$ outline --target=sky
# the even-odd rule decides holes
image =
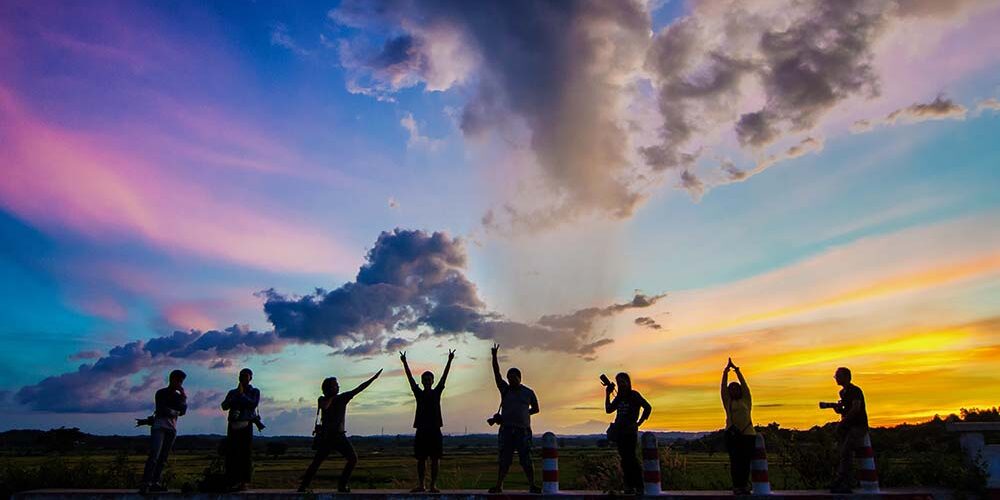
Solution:
[[[0,383],[1,429],[73,426],[88,432],[134,434],[133,419],[151,412],[153,394],[175,367],[185,370],[190,410],[178,426],[184,433],[224,433],[226,420],[218,405],[243,366],[253,368],[268,434],[308,434],[322,378],[336,375],[348,389],[382,368],[382,377],[349,406],[349,433],[410,433],[414,404],[398,358],[404,349],[415,372],[442,371],[449,347],[458,351],[443,399],[445,433],[484,432],[498,399],[492,380],[490,346],[498,342],[502,369],[517,365],[541,402],[534,432],[598,433],[606,426],[599,375],[626,371],[653,407],[648,429],[698,431],[723,427],[719,381],[729,356],[741,367],[755,398],[754,422],[806,429],[835,419],[815,403],[837,398],[833,370],[847,365],[864,391],[873,425],[917,422],[964,408],[995,406],[1000,374],[1000,72],[1000,4],[987,0],[767,0],[463,1],[347,0],[340,2],[3,2],[0,6]]]

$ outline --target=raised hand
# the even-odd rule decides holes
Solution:
[[[407,361],[406,357],[406,353],[405,351],[401,351],[399,352],[401,361],[405,363]]]
[[[448,356],[448,360],[450,361],[454,359],[456,351],[457,350],[449,350]]]
[[[500,348],[499,344],[494,344],[492,348],[491,347],[491,352],[494,357],[496,357],[499,349]]]

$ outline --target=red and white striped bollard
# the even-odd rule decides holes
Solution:
[[[751,462],[751,473],[752,495],[771,495],[771,488],[768,473],[768,465],[764,439],[762,434],[756,433],[755,448],[753,458]]]
[[[644,488],[644,494],[648,496],[660,495],[662,493],[661,486],[661,474],[659,456],[656,435],[652,432],[644,432],[641,439],[642,445],[643,468]]]
[[[551,432],[545,432],[542,438],[543,445],[542,452],[542,474],[543,478],[542,487],[542,493],[546,495],[554,495],[559,493],[558,453],[557,442],[555,434]]]
[[[870,436],[867,432],[864,437],[862,445],[856,449],[855,456],[857,465],[856,470],[856,476],[860,484],[861,489],[868,493],[877,493],[880,491],[875,463],[874,452],[871,443]]]

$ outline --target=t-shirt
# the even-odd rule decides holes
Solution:
[[[843,405],[844,411],[842,415],[842,423],[850,427],[868,427],[868,420],[863,392],[858,386],[851,384],[847,384],[840,392],[840,398]],[[860,401],[860,410],[856,416],[848,418],[847,414],[855,401]]]
[[[162,428],[176,431],[176,426],[177,418],[185,414],[187,409],[186,396],[179,390],[173,389],[168,386],[157,391],[154,396],[155,406],[153,428]]]
[[[637,390],[630,390],[627,394],[618,393],[611,403],[611,407],[617,411],[615,419],[615,425],[620,429],[636,429],[642,408],[649,405],[649,404]]]
[[[538,406],[536,395],[531,389],[524,385],[520,385],[515,388],[511,387],[505,380],[499,386],[501,394],[502,405],[501,412],[504,426],[524,428],[530,428],[530,408]]]
[[[347,404],[357,393],[353,391],[349,391],[332,396],[332,401],[327,408],[321,410],[321,421],[324,428],[332,432],[346,432],[345,425]],[[318,404],[322,403],[324,397],[318,398]]]
[[[251,422],[257,418],[257,409],[260,398],[260,390],[248,384],[248,388],[242,393],[237,389],[230,390],[222,404],[222,408],[229,411],[228,419],[230,428],[239,429],[247,427]]]
[[[416,402],[416,410],[414,420],[413,427],[417,429],[438,429],[442,427],[443,423],[441,407],[441,398],[444,387],[440,385],[427,390],[414,386],[412,387]]]

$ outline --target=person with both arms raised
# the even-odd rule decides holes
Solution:
[[[439,464],[443,449],[441,397],[455,354],[455,350],[449,350],[447,362],[439,382],[434,387],[434,376],[432,372],[428,371],[423,372],[421,376],[422,389],[414,380],[404,351],[399,354],[412,392],[416,400],[416,408],[413,426],[416,430],[414,445],[414,456],[417,460],[418,486],[410,492],[421,492],[428,491],[425,487],[425,462],[429,457],[431,462],[431,478],[429,488],[430,493],[440,493],[436,486],[439,470]]]
[[[250,384],[254,373],[248,368],[244,368],[239,373],[239,379],[237,388],[230,390],[221,405],[222,410],[228,411],[228,419],[225,464],[226,475],[232,490],[245,490],[250,481],[253,467],[252,460],[252,453],[253,423],[261,421],[257,411],[260,399],[260,391]]]
[[[749,495],[751,490],[747,483],[749,477],[756,444],[756,434],[751,417],[752,403],[752,396],[746,381],[739,367],[734,364],[730,358],[723,372],[721,386],[721,397],[726,415],[725,443],[729,454],[732,485],[734,495]],[[728,379],[730,369],[736,373],[738,381],[730,383]]]

